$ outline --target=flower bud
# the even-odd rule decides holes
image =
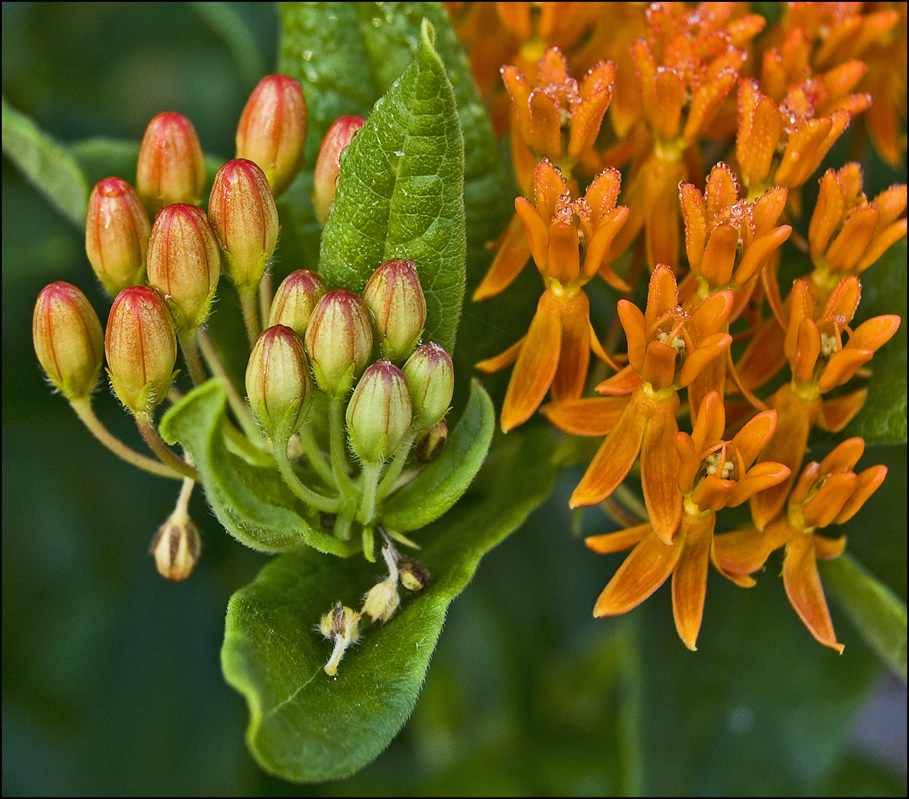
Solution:
[[[448,426],[443,420],[416,438],[414,453],[417,460],[424,463],[429,462],[437,458],[440,454],[447,440],[448,434]]]
[[[164,206],[174,203],[188,203],[197,205],[201,203],[205,184],[205,165],[202,150],[194,126],[187,118],[178,113],[166,112],[155,115],[146,129],[139,151],[136,189],[147,210],[152,217]]]
[[[326,291],[326,285],[324,279],[316,273],[309,270],[297,270],[286,277],[277,290],[270,310],[269,325],[281,324],[290,327],[303,338],[310,319],[317,304]]]
[[[436,426],[448,412],[454,389],[453,364],[450,356],[444,348],[434,342],[430,342],[416,350],[404,365],[403,370],[410,392],[416,426],[422,430],[427,430]]]
[[[349,115],[335,120],[326,133],[319,150],[314,171],[314,184],[312,199],[318,221],[323,226],[327,221],[337,189],[337,182],[340,170],[340,157],[342,152],[350,143],[354,135],[365,123],[365,119],[359,116]]]
[[[360,375],[368,362],[372,349],[372,332],[369,313],[362,301],[355,293],[344,289],[327,292],[319,301],[311,317],[305,333],[305,346],[311,362],[317,385],[332,398],[340,398],[349,391],[356,377]]]
[[[220,249],[205,212],[197,206],[186,204],[171,204],[161,210],[156,217],[148,242],[148,283],[163,293],[178,331],[192,333],[204,323],[209,313],[220,275],[221,258]]]
[[[87,255],[95,273],[111,296],[115,296],[123,288],[142,284],[145,272],[147,247],[150,227],[148,216],[136,191],[128,182],[116,177],[109,177],[96,184],[90,195],[86,220],[85,246]]]
[[[223,165],[216,174],[209,201],[209,217],[222,248],[225,272],[241,293],[256,290],[276,247],[279,229],[278,215],[271,190],[263,172],[254,162],[243,159],[236,159]]]
[[[410,395],[403,373],[390,362],[381,360],[374,363],[364,372],[347,407],[346,416],[349,437],[352,449],[361,460],[373,463],[385,461],[393,455],[403,442],[411,424],[412,414]]]
[[[399,571],[399,578],[402,585],[408,590],[414,592],[422,591],[428,584],[430,580],[430,575],[423,565],[409,558],[400,558],[397,563],[397,567]]]
[[[378,623],[384,625],[394,614],[400,603],[400,598],[397,588],[397,579],[389,578],[373,586],[367,594],[361,611],[362,615],[367,615],[374,624]]]
[[[304,423],[312,394],[312,387],[308,364],[301,339],[291,328],[281,325],[276,325],[268,328],[260,335],[254,346],[248,362],[245,381],[248,398],[254,416],[268,436],[275,442],[286,442]]]
[[[99,319],[86,297],[78,288],[66,282],[56,282],[45,287],[38,296],[33,315],[33,338],[35,350],[40,364],[51,383],[71,402],[86,399],[96,387],[102,362],[103,336]]]
[[[360,614],[345,606],[339,601],[329,612],[322,617],[319,627],[320,632],[334,644],[332,655],[324,667],[324,672],[330,676],[335,676],[339,664],[347,648],[355,643],[359,638],[359,626]]]
[[[262,79],[253,92],[242,113],[236,136],[237,157],[254,161],[263,171],[275,197],[280,196],[291,184],[303,165],[307,123],[307,110],[301,85],[298,81],[283,75],[270,75]]]
[[[105,338],[105,349],[108,365],[108,373],[115,393],[128,410],[137,416],[150,415],[154,408],[165,398],[172,384],[177,353],[176,337],[170,316],[158,291],[148,287],[129,287],[120,292],[114,301],[109,314]]]
[[[377,332],[380,357],[399,361],[408,357],[417,345],[426,320],[426,305],[415,263],[407,260],[396,259],[383,263],[372,275],[366,285],[362,294],[364,302],[371,312]]]
[[[157,570],[165,578],[174,582],[184,581],[190,576],[198,562],[201,552],[201,539],[197,529],[182,510],[177,510],[159,529],[152,543],[150,553],[154,556]]]

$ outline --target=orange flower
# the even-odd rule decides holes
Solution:
[[[758,453],[772,434],[776,424],[776,412],[770,411],[758,414],[729,442],[722,440],[725,421],[723,399],[715,391],[705,398],[692,434],[678,433],[674,442],[679,458],[678,492],[682,498],[683,511],[678,531],[668,544],[651,525],[643,525],[618,533],[586,538],[589,548],[601,553],[621,551],[630,547],[634,549],[598,598],[594,611],[594,616],[610,616],[623,613],[641,603],[672,575],[673,612],[678,633],[687,647],[695,651],[704,608],[708,563],[712,556],[716,511],[723,507],[740,505],[757,492],[776,484],[789,475],[789,469],[779,464],[765,463],[751,466]],[[754,582],[746,576],[736,580],[745,585]]]
[[[790,313],[784,345],[784,350],[792,371],[792,380],[780,388],[767,403],[780,413],[780,427],[760,458],[784,463],[795,472],[800,467],[811,428],[816,424],[834,432],[841,430],[860,411],[866,392],[860,391],[823,402],[822,395],[847,382],[896,332],[900,323],[900,316],[889,315],[872,318],[853,330],[848,326],[856,311],[860,299],[861,287],[858,278],[849,275],[840,282],[819,314],[807,281],[796,280],[789,302]],[[784,483],[757,496],[752,502],[752,515],[757,528],[762,529],[781,512],[792,482],[792,477]],[[843,332],[849,333],[848,342],[842,343]]]
[[[815,268],[811,276],[816,293],[826,298],[844,275],[849,273],[859,275],[875,263],[892,244],[907,235],[907,221],[905,217],[900,218],[907,206],[907,188],[906,184],[894,186],[882,192],[870,203],[862,190],[862,177],[860,165],[850,162],[837,171],[829,168],[821,180],[819,194],[809,228],[810,255]]]
[[[610,395],[631,394],[627,405],[602,444],[570,500],[571,507],[596,504],[612,494],[641,455],[641,474],[645,502],[655,533],[668,543],[677,529],[681,515],[681,496],[676,487],[678,466],[674,451],[674,442],[677,431],[678,389],[688,386],[714,359],[723,356],[731,343],[731,336],[723,331],[732,307],[732,291],[723,291],[712,295],[689,314],[678,305],[678,291],[674,275],[668,266],[658,265],[651,278],[646,313],[624,299],[618,303],[618,314],[627,336],[629,366],[596,388],[600,393]]]
[[[851,519],[881,484],[888,470],[883,466],[872,467],[856,474],[853,468],[864,452],[864,439],[852,437],[838,446],[822,461],[810,463],[801,474],[789,499],[787,513],[780,516],[763,530],[749,529],[716,536],[714,550],[714,562],[723,573],[737,581],[763,567],[769,554],[784,545],[783,579],[787,596],[804,624],[820,643],[842,652],[843,646],[837,642],[815,560],[837,558],[845,548],[845,538],[831,539],[814,534],[816,530],[834,524],[842,524]]]
[[[534,205],[520,197],[515,202],[534,260],[543,277],[546,288],[526,337],[500,355],[477,364],[481,371],[494,372],[517,360],[506,394],[501,417],[502,430],[507,431],[529,419],[551,388],[555,400],[579,397],[585,383],[591,348],[602,359],[609,361],[590,325],[588,300],[581,288],[599,272],[613,285],[628,289],[603,261],[613,238],[627,217],[628,209],[615,204],[620,189],[620,174],[615,170],[607,170],[595,178],[584,197],[573,203],[560,171],[545,159],[539,164],[534,181]]]

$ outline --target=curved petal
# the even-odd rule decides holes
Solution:
[[[834,520],[835,524],[842,524],[848,521],[857,513],[867,500],[880,486],[886,476],[888,470],[886,466],[880,465],[865,470],[857,475],[857,483],[851,496],[844,505]]]
[[[472,299],[476,301],[484,300],[501,292],[513,281],[531,257],[531,251],[520,215],[513,215],[506,228],[501,245],[487,273],[474,292]]]
[[[558,367],[552,385],[552,397],[554,401],[579,398],[585,386],[590,358],[589,303],[586,294],[582,291],[567,301],[553,300],[552,303],[558,303],[561,322],[561,347]]]
[[[730,225],[724,224],[716,227],[710,235],[699,270],[701,277],[706,280],[711,287],[722,287],[731,281],[736,256],[736,251],[739,235],[738,229]]]
[[[642,387],[643,381],[637,371],[631,366],[626,366],[614,375],[597,385],[595,389],[598,393],[613,396],[621,396],[628,395]]]
[[[515,201],[515,211],[523,224],[529,249],[539,270],[544,273],[548,270],[549,239],[550,235],[549,220],[543,218],[537,209],[523,197],[517,197]]]
[[[498,371],[508,366],[516,360],[527,336],[524,336],[498,356],[495,356],[476,363],[475,368],[484,373],[490,374]]]
[[[830,474],[815,495],[802,505],[802,511],[806,527],[825,527],[831,524],[855,490],[857,483],[857,476],[851,472]]]
[[[586,537],[584,542],[588,548],[600,554],[609,554],[624,551],[632,548],[638,544],[652,529],[648,522],[618,532]]]
[[[746,470],[751,467],[758,454],[772,436],[776,428],[778,417],[777,411],[771,410],[759,413],[746,424],[742,428],[733,438],[731,442],[739,452]]]
[[[813,539],[815,555],[818,560],[827,560],[834,559],[841,556],[845,549],[847,541],[846,536],[842,536],[836,539],[832,539],[821,536],[815,535]]]
[[[787,546],[783,564],[783,577],[786,593],[792,605],[805,625],[817,641],[842,653],[844,647],[837,640],[817,569],[813,536],[804,534],[795,534]]]
[[[759,492],[779,484],[788,478],[791,473],[789,467],[773,462],[762,462],[751,468],[744,477],[740,479],[728,497],[727,507],[735,507],[743,503]]]
[[[647,535],[630,553],[598,598],[593,613],[597,617],[618,615],[624,613],[640,604],[661,586],[674,570],[683,549],[680,541],[678,545],[666,545],[655,535]]]
[[[862,408],[867,397],[867,389],[862,390],[824,401],[822,408],[822,415],[818,422],[820,427],[831,432],[841,432]]]
[[[732,336],[727,333],[714,333],[700,341],[696,349],[687,356],[680,371],[677,383],[679,387],[688,386],[713,360],[721,357],[729,348],[732,342]]]
[[[643,371],[644,360],[646,352],[647,336],[644,315],[637,306],[626,300],[620,300],[617,305],[617,313],[621,324],[626,334],[627,348],[629,363],[638,374]]]
[[[852,378],[861,366],[871,360],[873,354],[872,350],[854,349],[848,347],[837,351],[832,354],[817,384],[819,391],[826,392],[845,383]]]
[[[678,488],[679,478],[678,456],[675,447],[675,438],[679,431],[676,416],[679,405],[678,395],[673,391],[664,399],[647,401],[642,408],[648,420],[644,430],[641,448],[641,479],[645,503],[655,532],[666,543],[671,541],[679,526],[682,516],[682,496]]]
[[[751,574],[763,568],[770,554],[786,544],[793,533],[788,521],[782,518],[769,525],[762,531],[751,528],[713,536],[713,547],[714,561],[718,569],[727,577],[731,574],[742,575]]]
[[[605,436],[613,429],[629,401],[629,396],[617,397],[608,396],[593,398],[570,399],[550,403],[540,408],[540,413],[558,428],[573,435],[588,436]]]
[[[709,556],[715,521],[715,515],[711,513],[698,517],[686,516],[680,536],[675,546],[685,545],[672,577],[672,589],[673,615],[678,633],[687,648],[696,651],[696,641],[701,624],[706,593],[706,587]]]

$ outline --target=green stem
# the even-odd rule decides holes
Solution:
[[[230,378],[207,333],[201,332],[198,337],[198,341],[205,359],[213,374],[221,379],[224,388],[227,394],[228,401],[239,423],[248,439],[254,443],[259,442],[260,448],[265,449],[265,440],[253,418],[250,410],[247,404],[237,391],[233,382]]]
[[[150,448],[159,458],[162,462],[176,471],[182,476],[198,481],[199,475],[195,469],[169,449],[160,437],[151,420],[149,415],[136,415],[135,419],[140,433]]]
[[[136,467],[155,475],[173,479],[182,479],[182,474],[178,473],[168,466],[137,452],[124,444],[107,430],[96,416],[91,406],[89,398],[71,402],[71,406],[79,418],[93,435],[107,448],[116,455]]]
[[[320,476],[328,485],[337,487],[331,466],[324,456],[315,438],[311,425],[307,421],[298,432],[303,446],[304,453],[313,467]]]
[[[387,494],[401,473],[417,435],[417,430],[413,429],[406,436],[404,441],[395,454],[392,462],[378,487],[377,493],[379,501]]]
[[[346,453],[344,415],[343,401],[338,398],[331,398],[329,405],[329,423],[330,453],[335,482],[340,492],[346,499],[354,495],[355,489],[347,470],[348,464]]]
[[[250,348],[254,346],[261,332],[259,320],[256,296],[257,292],[253,291],[240,290],[239,295],[243,316],[247,334],[249,340]]]
[[[263,275],[259,287],[259,309],[261,325],[263,329],[268,326],[268,324],[273,297],[273,288],[271,274],[267,271]]]
[[[356,520],[365,526],[372,524],[375,514],[376,504],[376,492],[382,467],[382,463],[364,462],[361,475],[362,479],[362,490],[359,508]]]
[[[199,351],[198,338],[198,330],[190,332],[181,332],[178,337],[180,345],[187,368],[194,385],[197,386],[202,385],[207,379],[202,364]]]
[[[294,471],[287,456],[287,442],[276,441],[274,448],[274,458],[280,473],[291,490],[302,500],[317,510],[329,513],[337,513],[340,508],[340,498],[329,498],[305,486]]]

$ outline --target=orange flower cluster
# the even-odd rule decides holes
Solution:
[[[734,583],[747,588],[773,551],[784,547],[783,582],[792,606],[817,640],[839,651],[815,562],[840,555],[846,542],[818,537],[815,530],[850,519],[884,479],[883,466],[853,473],[865,442],[849,438],[822,461],[801,469],[812,428],[841,432],[863,406],[866,390],[846,384],[869,375],[866,365],[901,324],[898,316],[879,316],[852,327],[861,300],[861,276],[906,234],[907,186],[895,186],[868,200],[856,162],[820,173],[821,164],[851,125],[858,146],[864,132],[886,161],[899,164],[905,151],[906,82],[905,67],[906,4],[790,3],[773,24],[741,3],[447,3],[498,130],[509,137],[517,185],[516,214],[497,242],[497,256],[473,296],[478,302],[505,291],[531,257],[543,278],[543,291],[527,335],[506,351],[477,365],[489,373],[514,364],[500,417],[504,432],[527,422],[538,409],[552,424],[573,435],[605,437],[569,502],[574,507],[598,504],[616,510],[615,491],[638,468],[647,517],[623,530],[586,539],[597,553],[632,550],[595,603],[594,616],[613,616],[637,606],[671,576],[674,618],[680,638],[693,650],[701,625],[709,563]],[[750,502],[752,527],[734,532],[717,532],[717,512]],[[588,295],[597,291],[618,302],[612,327],[596,331]],[[816,180],[821,187],[813,208],[803,212],[803,188]],[[811,265],[788,288],[778,277],[809,258]],[[607,352],[602,343],[615,341],[621,325],[625,349]],[[640,304],[645,270],[650,272],[645,304]],[[583,396],[590,382],[599,396]],[[688,416],[691,433],[679,428]]]

